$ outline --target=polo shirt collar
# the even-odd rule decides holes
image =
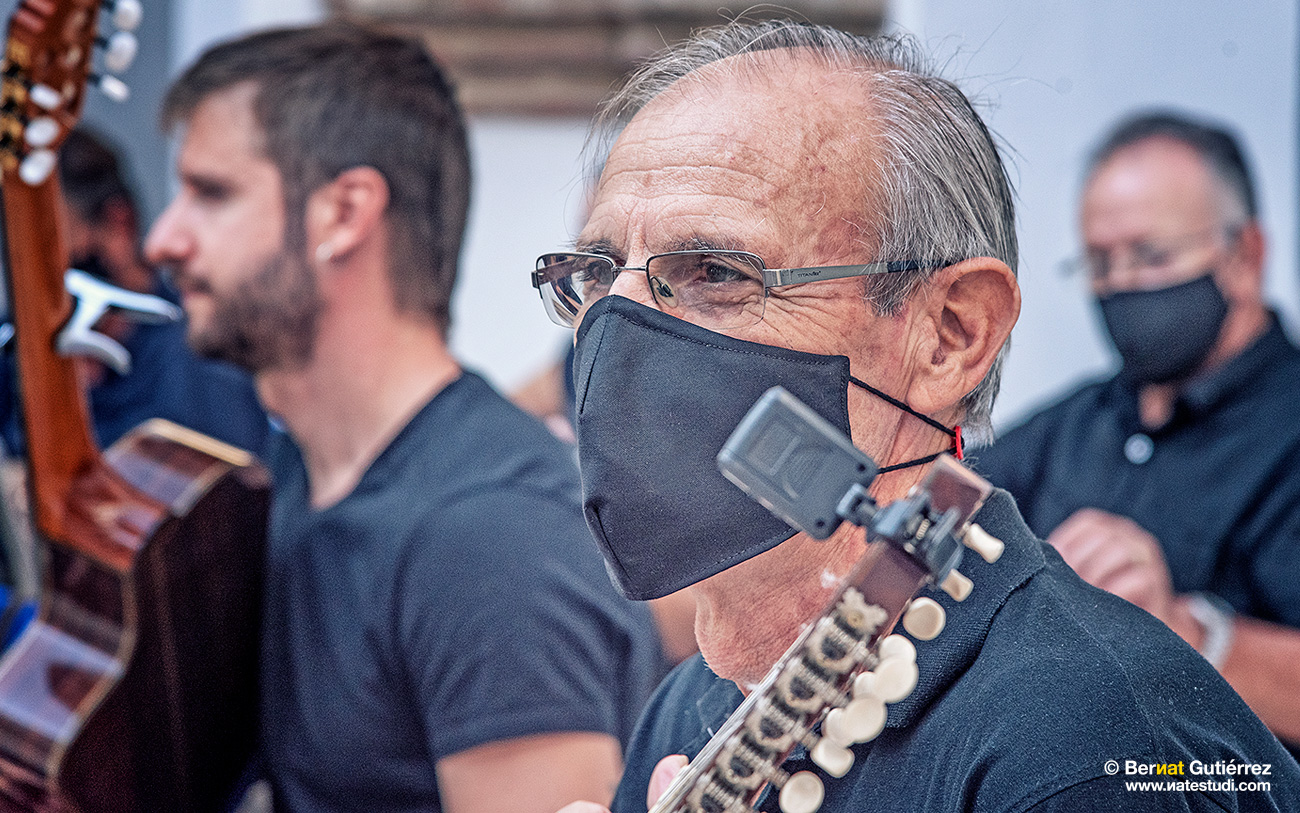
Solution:
[[[1268,328],[1253,343],[1240,354],[1214,370],[1189,381],[1177,399],[1185,408],[1194,413],[1205,413],[1249,388],[1287,353],[1289,343],[1276,315],[1270,312]]]

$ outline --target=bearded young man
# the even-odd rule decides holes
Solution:
[[[754,400],[774,383],[793,391],[883,466],[871,492],[881,504],[897,500],[924,477],[934,456],[960,443],[956,425],[986,435],[999,360],[1020,306],[1012,194],[991,136],[958,88],[932,75],[905,40],[857,38],[825,27],[771,21],[703,31],[641,71],[605,108],[604,121],[618,129],[575,251],[542,256],[534,279],[553,318],[576,325],[577,431],[588,521],[624,593],[642,599],[689,587],[696,599],[700,657],[686,662],[661,687],[639,725],[613,810],[643,812],[688,755],[693,757],[829,598],[836,582],[865,553],[862,531],[847,526],[822,543],[784,527],[719,475],[713,457]],[[1007,545],[997,564],[965,559],[975,591],[960,605],[937,593],[948,614],[948,630],[933,641],[916,643],[921,680],[913,694],[892,707],[883,734],[853,748],[854,766],[839,780],[823,772],[826,811],[1285,810],[1300,804],[1300,768],[1210,666],[1151,616],[1084,583],[1026,528],[1008,494],[997,491],[975,519]],[[1242,795],[1206,787],[1174,792],[1130,792],[1108,764],[1129,759],[1145,763],[1229,760],[1272,765],[1272,791]],[[822,771],[800,745],[784,769]],[[564,813],[604,810],[579,802]],[[776,810],[777,794],[769,793],[760,809]]]
[[[659,665],[649,614],[615,595],[583,529],[575,500],[577,481],[566,449],[450,356],[445,337],[469,195],[469,163],[463,118],[438,67],[415,40],[342,23],[257,34],[211,49],[175,83],[166,99],[164,119],[184,129],[179,161],[180,191],[154,226],[146,247],[151,260],[173,268],[189,318],[189,341],[203,353],[238,363],[253,372],[260,397],[288,432],[274,440],[269,462],[274,478],[262,645],[262,742],[278,811],[543,811],[594,793],[608,799],[621,768],[620,745]]]

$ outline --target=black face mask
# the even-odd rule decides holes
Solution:
[[[741,419],[767,389],[780,384],[846,435],[850,434],[847,399],[850,384],[862,387],[954,437],[960,446],[960,430],[949,429],[850,376],[848,357],[812,354],[735,339],[692,324],[618,296],[606,296],[590,308],[578,330],[574,365],[579,459],[582,472],[584,513],[617,586],[630,599],[648,599],[667,595],[772,548],[796,532],[726,480],[717,468],[716,456]],[[935,455],[883,468],[881,472],[928,463]]]
[[[1156,290],[1116,292],[1098,299],[1099,308],[1113,344],[1123,360],[1123,373],[1137,384],[1162,383],[1185,378],[1197,370],[1215,345],[1228,311],[1228,305],[1211,274],[1190,281]]]

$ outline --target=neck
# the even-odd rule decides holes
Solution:
[[[1246,309],[1235,309],[1230,311],[1221,330],[1219,340],[1195,373],[1186,380],[1160,384],[1146,384],[1139,389],[1138,398],[1139,421],[1145,429],[1157,429],[1165,425],[1171,419],[1175,402],[1189,381],[1218,369],[1244,352],[1269,328],[1269,315],[1267,309],[1261,305]]]
[[[365,308],[324,312],[311,360],[300,369],[264,371],[257,376],[258,393],[269,411],[280,416],[302,451],[308,475],[312,507],[319,509],[335,504],[352,492],[370,465],[424,404],[461,373],[437,327],[427,320],[396,312],[390,306],[384,314]]]

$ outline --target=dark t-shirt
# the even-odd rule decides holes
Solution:
[[[822,813],[970,811],[984,813],[1076,813],[1086,811],[1300,811],[1300,767],[1216,672],[1166,627],[1132,605],[1083,583],[1054,552],[1032,537],[1005,492],[996,492],[976,520],[1008,546],[1000,560],[991,566],[973,555],[964,557],[961,569],[974,580],[974,592],[961,604],[938,592],[931,593],[947,610],[948,624],[936,640],[916,643],[920,680],[915,692],[890,708],[886,730],[874,741],[854,746],[855,764],[843,779],[832,779],[813,765],[801,745],[784,769],[815,771],[827,787]],[[694,756],[742,699],[734,683],[716,677],[698,656],[674,670],[653,698],[628,749],[627,768],[612,809],[617,813],[643,813],[649,774],[658,760],[671,753]],[[1145,780],[1224,781],[1225,775],[1195,774],[1193,759],[1208,767],[1221,762],[1268,764],[1270,775],[1233,778],[1270,781],[1270,791],[1128,789],[1128,781]],[[1184,776],[1127,774],[1129,760],[1142,765],[1184,763]],[[760,809],[777,811],[775,793],[768,793]]]
[[[349,496],[323,511],[309,508],[306,476],[299,451],[287,437],[275,437],[271,459],[275,482],[267,576],[263,658],[263,739],[279,813],[311,811],[438,811],[435,761],[487,742],[553,731],[604,731],[624,741],[661,670],[659,650],[648,609],[616,596],[578,508],[578,481],[571,452],[472,373],[465,375],[431,399],[378,457]]]
[[[1160,540],[1176,592],[1209,591],[1221,596],[1241,614],[1300,628],[1300,419],[1300,354],[1275,322],[1248,350],[1209,375],[1189,383],[1178,397],[1171,420],[1158,430],[1143,429],[1138,420],[1137,389],[1122,376],[1085,386],[971,456],[977,471],[1013,494],[1031,529],[1043,538],[1079,508],[1093,507],[1131,518]]]

